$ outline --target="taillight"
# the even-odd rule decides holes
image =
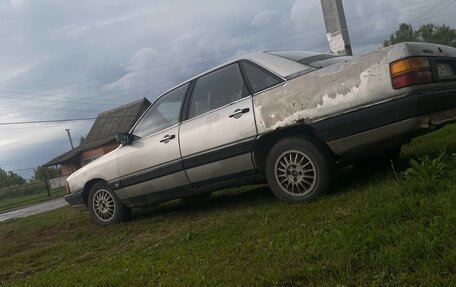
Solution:
[[[70,190],[68,182],[65,181],[64,188],[66,194],[70,194]]]
[[[394,89],[398,89],[414,85],[430,83],[433,81],[433,77],[430,65],[428,58],[424,57],[415,57],[413,58],[408,58],[399,60],[394,62],[390,64],[390,71],[392,79],[393,87]]]

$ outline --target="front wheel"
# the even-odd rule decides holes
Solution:
[[[118,223],[125,219],[129,217],[131,210],[120,201],[117,196],[110,188],[107,184],[103,182],[99,182],[94,185],[89,192],[88,205],[93,221],[97,224],[103,226],[107,226],[113,224]]]
[[[273,146],[267,157],[265,170],[268,183],[274,194],[280,199],[286,202],[294,202],[309,201],[317,198],[327,193],[331,184],[334,163],[328,151],[315,140],[308,138],[290,137],[282,140]]]

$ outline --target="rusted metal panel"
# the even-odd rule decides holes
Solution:
[[[397,90],[392,89],[389,67],[390,62],[410,56],[451,56],[456,57],[456,49],[448,47],[422,43],[404,43],[381,49],[361,56],[354,57],[349,60],[326,67],[304,75],[289,81],[280,88],[263,93],[254,97],[254,106],[258,129],[260,134],[275,129],[299,123],[312,123],[339,114],[347,112],[407,95],[416,88],[408,88]],[[420,89],[434,89],[445,84],[430,84]]]

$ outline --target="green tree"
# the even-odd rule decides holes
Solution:
[[[20,185],[26,183],[26,180],[22,177],[19,175],[15,173],[10,171],[6,171],[0,168],[0,188],[3,188],[11,186]]]
[[[396,31],[392,34],[390,36],[389,40],[385,40],[383,46],[384,44],[384,47],[403,42],[417,42],[418,40],[416,37],[415,32],[411,24],[403,23],[401,23]]]
[[[39,166],[34,169],[34,175],[32,179],[33,180],[41,180],[43,181],[49,178],[51,178],[50,179],[59,177],[59,172],[57,168],[53,167],[48,167],[46,172],[46,167]]]
[[[79,140],[79,146],[82,145],[85,139],[84,135],[83,137],[82,135]]]
[[[384,40],[384,47],[403,42],[424,42],[433,43],[451,46],[456,48],[456,29],[451,28],[443,24],[441,25],[429,23],[421,26],[415,30],[411,24],[401,23],[398,28],[394,33],[390,35],[389,40]]]

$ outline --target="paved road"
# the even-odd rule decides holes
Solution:
[[[64,199],[65,198],[58,198],[53,200],[52,200],[41,203],[16,210],[0,214],[0,222],[11,219],[20,218],[41,213],[62,207],[68,204],[67,203]]]

